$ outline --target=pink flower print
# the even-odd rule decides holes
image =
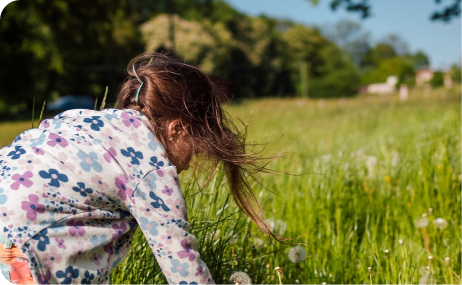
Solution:
[[[68,158],[68,156],[66,153],[62,152],[60,152],[59,154],[58,152],[59,166],[61,170],[64,170],[68,169],[74,172],[75,168],[74,164],[67,162]]]
[[[173,242],[172,236],[173,236],[171,231],[166,231],[166,234],[165,235],[161,235],[161,239],[167,244],[172,244]]]
[[[110,243],[109,243],[104,246],[103,247],[104,251],[110,255],[113,255],[115,251],[114,252],[114,247],[112,242]]]
[[[159,169],[157,169],[156,172],[159,177],[163,177],[164,175],[163,171]]]
[[[10,217],[14,215],[15,214],[14,210],[9,210],[5,207],[1,207],[0,210],[0,219],[5,223],[9,222]]]
[[[59,248],[66,249],[65,243],[64,239],[62,239],[56,238],[55,240]]]
[[[171,196],[173,192],[173,189],[170,188],[166,185],[165,184],[165,189],[161,191],[163,192],[161,193],[168,194],[166,195]]]
[[[29,153],[24,156],[24,158],[18,160],[18,164],[25,167],[26,170],[31,171],[34,169],[34,165],[40,164],[39,163],[39,161],[35,160],[34,159],[34,155]]]
[[[198,266],[196,270],[195,276],[199,276],[203,275],[203,268],[202,266]]]
[[[96,187],[96,188],[101,190],[106,189],[108,188],[108,184],[102,180],[104,179],[99,175],[96,175],[92,177],[91,180]]]
[[[52,264],[61,263],[62,261],[62,255],[58,253],[58,249],[56,247],[52,246],[51,246],[49,250],[45,253],[43,257],[43,261],[47,264]]]
[[[31,148],[33,149],[35,154],[39,155],[43,155],[44,153],[44,152],[41,148],[33,147]]]
[[[77,235],[81,236],[85,234],[84,224],[83,221],[77,221],[71,220],[66,223],[69,226],[68,231],[71,236],[77,236]]]
[[[119,238],[118,237],[123,235],[127,228],[126,224],[122,223],[121,222],[120,226],[117,224],[113,224],[112,227],[115,232],[112,236],[113,239]]]
[[[135,146],[146,145],[148,144],[148,137],[144,135],[140,137],[137,133],[134,133],[130,136],[134,139],[132,140],[135,144]]]
[[[50,127],[50,123],[48,119],[43,120],[40,124],[40,127],[44,128],[48,128]]]
[[[19,174],[15,174],[11,177],[15,182],[11,184],[11,189],[16,190],[18,190],[21,185],[22,185],[27,188],[28,188],[33,185],[33,183],[29,178],[33,177],[33,173],[30,171],[26,171],[25,173],[21,175]]]
[[[21,204],[21,208],[27,212],[26,217],[30,220],[34,221],[37,217],[37,213],[41,214],[45,212],[45,205],[41,204],[38,203],[39,198],[38,196],[34,194],[30,194],[28,197],[29,201],[22,201]]]
[[[109,146],[113,148],[118,144],[120,143],[120,139],[115,135],[113,133],[111,129],[109,128],[105,128],[102,134],[103,138],[104,141],[109,144]]]
[[[108,153],[107,151],[103,156],[104,158],[107,162],[111,162],[112,158],[113,159],[115,160],[115,156],[117,156],[117,154],[116,150],[112,147],[108,149]]]
[[[145,203],[144,206],[141,206],[140,209],[142,212],[144,216],[151,216],[152,212],[152,208],[149,203]]]
[[[170,198],[169,197],[166,201],[166,203],[169,207],[171,211],[172,211],[178,216],[185,220],[187,220],[187,219],[184,203],[181,199],[176,199],[174,200]]]
[[[67,140],[62,137],[57,135],[53,133],[50,133],[49,138],[51,140],[46,143],[49,145],[49,146],[54,147],[58,144],[60,146],[64,148],[68,146],[68,144]]]
[[[102,259],[102,255],[98,255],[96,252],[92,252],[94,253],[90,256],[90,261],[94,262],[95,264],[99,266],[101,264],[99,260]]]
[[[83,242],[79,241],[78,240],[77,244],[72,246],[72,252],[73,256],[72,258],[72,262],[75,263],[80,259],[83,257],[84,253],[84,247]]]
[[[47,270],[46,274],[44,275],[45,274],[40,274],[38,275],[38,279],[40,284],[49,284],[49,280],[51,279],[51,274],[50,270]]]
[[[178,255],[181,259],[186,258],[188,258],[190,262],[194,261],[195,257],[194,253],[191,250],[191,244],[185,239],[184,238],[181,242],[181,247],[182,245],[183,250],[177,253]]]
[[[127,183],[127,177],[123,174],[122,174],[115,178],[115,183],[118,188],[119,189],[118,194],[121,199],[125,201],[128,198],[126,197],[131,198],[133,194],[133,190],[126,185]]]
[[[126,112],[125,112],[120,116],[124,119],[123,120],[122,122],[126,125],[125,126],[129,127],[132,125],[134,126],[132,127],[138,128],[141,124],[139,120],[139,119],[132,115]]]

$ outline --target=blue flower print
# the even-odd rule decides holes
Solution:
[[[156,187],[156,180],[158,179],[156,175],[152,172],[149,173],[149,174],[145,176],[145,178],[148,182],[149,185],[151,189],[156,189],[157,185]]]
[[[7,200],[7,197],[4,193],[3,195],[4,189],[2,188],[0,188],[0,205],[3,204],[5,204]]]
[[[142,152],[138,151],[135,151],[132,147],[128,147],[127,150],[122,149],[121,152],[125,157],[131,157],[131,164],[135,165],[139,165],[140,163],[138,159],[143,159],[143,155]]]
[[[190,283],[189,283],[186,281],[180,281],[179,284],[182,285],[197,285],[198,283],[194,281]]]
[[[73,187],[72,190],[81,194],[81,196],[85,197],[89,194],[93,193],[93,190],[90,188],[85,188],[85,184],[81,182],[78,182],[77,185],[78,185],[77,187]]]
[[[30,144],[31,147],[35,147],[43,145],[47,136],[43,133],[37,138],[33,139],[30,140],[31,143]]]
[[[56,276],[59,278],[64,278],[64,280],[59,283],[61,284],[70,284],[72,283],[72,279],[75,278],[79,277],[79,271],[78,269],[74,269],[72,266],[68,266],[64,272],[61,270],[60,270],[56,272]]]
[[[159,141],[154,135],[152,132],[149,132],[148,135],[149,140],[148,146],[151,150],[156,151],[156,150],[160,150],[161,153],[164,152],[164,148],[163,147]]]
[[[41,251],[45,251],[48,244],[50,244],[50,241],[47,235],[48,233],[47,229],[44,229],[38,234],[31,238],[38,241],[38,243],[37,248]]]
[[[96,153],[92,151],[91,152],[87,154],[81,150],[80,149],[77,155],[81,160],[80,165],[84,171],[89,172],[90,172],[92,168],[98,173],[102,173],[103,169],[101,165],[98,161],[98,157]]]
[[[68,177],[64,174],[59,173],[56,169],[49,169],[49,171],[47,172],[43,170],[40,171],[39,174],[42,178],[47,179],[51,179],[51,180],[48,184],[48,185],[56,187],[60,187],[60,181],[62,182],[66,182],[68,181]]]
[[[100,128],[104,126],[104,122],[100,119],[102,117],[98,116],[93,116],[90,118],[85,118],[83,121],[83,122],[92,124],[91,125],[90,128],[95,131],[100,131]]]
[[[161,208],[165,211],[167,212],[171,210],[165,205],[164,201],[153,192],[151,191],[149,194],[150,197],[155,201],[150,204],[155,208]]]
[[[149,231],[149,233],[153,236],[157,236],[159,232],[157,231],[158,223],[154,221],[152,221],[150,222],[146,217],[142,217],[138,220],[140,221],[140,226],[143,230],[144,231]]]
[[[186,270],[190,267],[189,266],[185,261],[185,263],[181,263],[180,261],[176,259],[172,259],[171,262],[172,267],[171,268],[171,272],[174,273],[178,273],[183,277],[187,277],[188,275],[188,271]]]
[[[154,156],[150,158],[151,162],[149,164],[152,166],[157,168],[158,169],[163,166],[164,166],[164,162],[162,161],[158,161],[157,157],[155,156]]]
[[[106,235],[103,235],[99,237],[98,235],[93,235],[90,240],[90,241],[94,247],[98,247],[106,244],[107,240],[108,240]]]
[[[20,158],[22,154],[25,154],[25,150],[20,146],[15,146],[15,150],[8,153],[7,156],[11,156],[11,159],[15,160]]]
[[[92,284],[92,280],[93,280],[95,276],[87,270],[86,270],[84,274],[85,277],[86,278],[82,279],[81,284]]]

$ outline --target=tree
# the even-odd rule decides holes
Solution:
[[[295,80],[299,94],[303,94],[304,86],[308,86],[308,93],[310,97],[337,97],[350,96],[355,95],[359,84],[359,75],[354,65],[350,59],[344,55],[336,45],[323,37],[318,29],[313,28],[302,25],[295,25],[287,30],[282,36],[287,49],[286,52],[292,66],[292,76]],[[304,78],[305,70],[306,68],[307,78]]]
[[[435,71],[433,74],[433,76],[430,81],[430,85],[434,88],[441,87],[444,85],[444,73],[440,71]]]
[[[430,65],[430,61],[428,55],[424,53],[425,52],[418,50],[415,54],[411,55],[411,59],[413,63],[415,69],[419,69],[428,68]]]
[[[369,0],[331,0],[330,5],[333,11],[339,8],[343,8],[350,12],[359,13],[363,19],[370,17],[371,13],[371,6]],[[448,22],[457,17],[461,15],[461,0],[452,0],[452,4],[447,4],[440,10],[434,11],[430,17],[431,20],[436,21],[441,21]],[[319,0],[307,0],[315,4],[317,4]],[[436,4],[441,4],[443,0],[434,0]]]
[[[326,37],[326,38],[335,43],[352,58],[353,62],[359,67],[361,68],[367,65],[365,61],[366,57],[365,57],[369,52],[371,48],[370,41],[370,33],[363,31],[360,23],[346,19],[343,19],[333,25],[328,25],[322,28],[323,33]]]

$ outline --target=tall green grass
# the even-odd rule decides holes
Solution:
[[[236,271],[248,272],[254,283],[280,283],[274,267],[282,267],[282,282],[288,284],[298,283],[329,284],[352,283],[380,284],[403,283],[432,283],[461,284],[461,122],[460,87],[451,90],[439,89],[426,97],[418,90],[410,92],[408,102],[401,102],[396,94],[385,96],[362,96],[350,99],[322,100],[296,99],[269,99],[249,101],[226,107],[229,113],[247,123],[249,141],[269,143],[265,152],[272,156],[283,150],[286,154],[270,164],[270,168],[287,174],[262,174],[252,184],[276,233],[288,238],[299,237],[291,242],[303,244],[308,257],[297,265],[289,261],[287,254],[292,246],[272,241],[238,211],[228,193],[225,176],[219,172],[201,194],[188,172],[181,175],[182,187],[185,194],[193,233],[199,240],[199,250],[217,283],[230,283],[229,276]],[[112,273],[111,284],[142,284],[167,283],[141,233],[137,232],[129,255]],[[438,218],[446,219],[448,226],[438,230],[433,221]],[[429,221],[425,227],[417,227],[419,220]],[[2,137],[7,124],[0,124]]]
[[[269,165],[272,169],[290,174],[263,174],[252,185],[264,207],[267,217],[275,227],[275,232],[289,238],[300,237],[290,242],[304,244],[308,257],[298,265],[291,262],[286,255],[292,246],[272,241],[237,210],[227,191],[226,180],[219,172],[202,194],[192,195],[198,191],[187,172],[182,179],[193,234],[198,237],[202,258],[210,268],[217,283],[230,283],[229,278],[234,271],[246,271],[256,283],[279,283],[274,266],[283,269],[282,283],[338,284],[343,283],[389,284],[394,283],[460,283],[461,261],[461,134],[460,93],[459,89],[437,90],[427,98],[418,90],[411,93],[409,101],[401,102],[396,94],[388,96],[362,96],[351,99],[328,100],[288,99],[271,99],[248,101],[227,108],[233,117],[239,117],[249,125],[249,140],[264,143],[269,142],[267,153],[271,156],[284,149],[285,155]],[[111,283],[146,284],[166,282],[142,236],[138,233],[129,256],[112,274]],[[448,224],[445,229],[438,229],[433,222],[436,218],[444,218]],[[428,220],[428,226],[419,228],[416,224],[419,219]]]

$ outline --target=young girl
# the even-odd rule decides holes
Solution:
[[[118,109],[95,110],[70,110],[42,122],[38,129],[31,129],[18,136],[12,144],[0,150],[0,263],[2,271],[11,282],[26,283],[72,284],[107,283],[112,269],[120,263],[128,253],[133,235],[139,225],[169,283],[214,283],[212,276],[197,252],[197,239],[189,233],[184,199],[179,187],[177,174],[188,168],[192,157],[198,153],[212,160],[215,168],[221,162],[229,182],[230,190],[238,206],[263,230],[272,235],[265,223],[261,208],[244,176],[245,171],[255,169],[258,159],[245,153],[244,140],[226,119],[220,105],[218,93],[206,75],[197,68],[161,54],[141,54],[130,62],[127,69],[129,74],[121,86],[118,96]],[[21,277],[25,263],[24,257],[31,270]]]

